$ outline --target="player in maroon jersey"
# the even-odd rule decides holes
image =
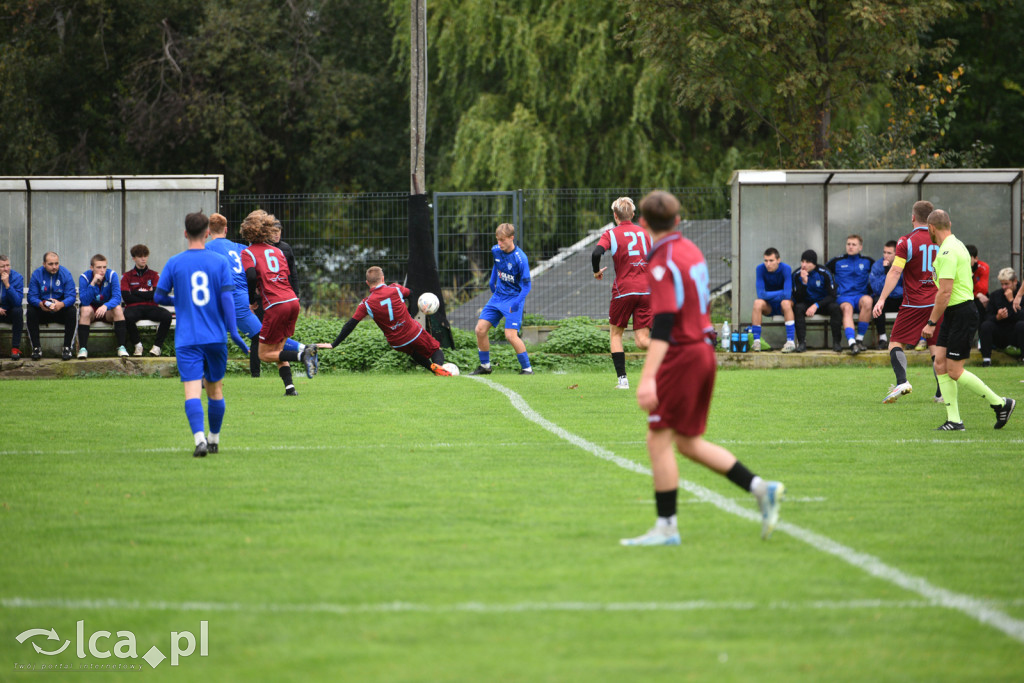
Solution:
[[[901,274],[903,278],[903,299],[893,326],[888,348],[896,380],[885,397],[882,403],[893,403],[902,395],[909,394],[913,389],[907,378],[907,362],[903,346],[908,344],[914,346],[921,337],[921,332],[928,323],[938,288],[934,280],[933,262],[938,249],[929,236],[927,218],[934,208],[930,201],[918,201],[913,206],[911,218],[913,230],[898,240],[893,261],[879,297],[879,302],[884,302],[899,282]],[[937,334],[932,334],[926,342],[932,357],[934,374],[935,353],[934,347]],[[876,304],[872,312],[875,318],[881,314],[882,305]],[[936,401],[942,401],[936,375]]]
[[[712,338],[713,328],[708,312],[710,295],[708,269],[700,249],[677,230],[680,205],[675,196],[663,191],[653,191],[641,201],[641,225],[649,229],[655,241],[648,267],[653,319],[652,338],[643,369],[637,394],[639,406],[649,413],[647,443],[652,466],[657,514],[656,526],[642,536],[620,540],[623,545],[638,546],[680,545],[676,519],[679,474],[673,446],[688,458],[723,475],[757,499],[762,515],[762,538],[768,538],[777,523],[780,503],[786,487],[780,482],[763,480],[751,472],[727,449],[703,439],[715,379],[716,363]]]
[[[130,344],[134,347],[134,356],[141,356],[143,352],[140,334],[136,323],[142,320],[149,320],[159,323],[153,347],[148,352],[153,356],[160,356],[162,347],[169,332],[173,317],[170,311],[157,305],[154,300],[155,291],[159,282],[159,272],[148,268],[149,248],[144,244],[136,244],[129,251],[136,266],[124,274],[120,281],[120,286],[125,309],[124,314]]]
[[[646,230],[631,222],[636,208],[629,197],[619,197],[611,206],[617,225],[602,234],[592,254],[592,263],[595,279],[602,280],[607,267],[600,267],[601,256],[607,251],[612,251],[615,277],[609,309],[610,337],[610,350],[618,380],[617,389],[629,389],[622,336],[631,316],[633,320],[634,339],[638,349],[645,350],[650,344],[649,328],[651,323],[646,258],[652,242]]]
[[[369,296],[362,300],[351,318],[345,325],[332,343],[317,343],[317,348],[334,349],[347,338],[361,320],[370,317],[383,332],[388,343],[393,349],[408,354],[415,362],[439,376],[450,376],[450,372],[444,369],[445,357],[438,341],[427,332],[409,313],[404,300],[410,295],[410,290],[396,283],[385,285],[383,269],[374,265],[366,271],[366,282],[371,291]]]
[[[284,254],[270,243],[276,218],[262,210],[256,210],[248,215],[241,225],[241,237],[251,245],[243,251],[241,258],[249,286],[250,304],[254,307],[259,295],[265,312],[259,335],[259,358],[264,361],[277,363],[280,376],[285,385],[285,396],[293,396],[297,393],[293,383],[290,362],[300,361],[304,364],[307,376],[311,378],[318,370],[318,361],[315,347],[307,345],[300,355],[298,351],[284,349],[285,340],[293,334],[300,307],[299,301],[289,283],[289,270]]]

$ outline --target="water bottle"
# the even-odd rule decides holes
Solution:
[[[721,345],[722,349],[727,351],[730,349],[731,333],[731,329],[729,321],[725,321],[722,326],[720,335]]]

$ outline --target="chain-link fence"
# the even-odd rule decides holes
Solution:
[[[602,231],[612,222],[611,203],[623,195],[638,201],[650,188],[604,188],[432,194],[435,252],[448,316],[454,326],[470,330],[489,294],[488,286],[495,227],[503,221],[516,225],[517,241],[529,258],[534,277],[525,310],[553,320],[579,315],[606,318],[612,279],[593,280],[590,255]],[[300,296],[306,309],[346,317],[365,294],[364,269],[379,264],[389,280],[404,281],[408,256],[408,195],[399,193],[353,195],[222,195],[222,212],[229,220],[229,236],[237,240],[239,223],[252,209],[261,208],[277,216],[284,224],[283,239],[292,246],[297,260]],[[730,252],[729,197],[728,188],[676,188],[671,190],[682,202],[683,231],[704,251],[710,268],[713,289],[729,280],[728,261]]]

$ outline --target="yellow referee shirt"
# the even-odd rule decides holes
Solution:
[[[934,260],[934,278],[937,284],[940,279],[953,279],[953,287],[951,296],[948,306],[954,305],[973,300],[973,280],[971,266],[971,258],[964,244],[952,234],[938,247],[938,252]]]

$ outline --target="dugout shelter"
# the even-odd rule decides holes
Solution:
[[[911,230],[911,208],[917,200],[927,200],[950,214],[954,234],[965,243],[977,245],[980,259],[990,264],[990,288],[998,286],[996,274],[1007,265],[1021,274],[1022,232],[1022,169],[921,169],[913,170],[806,170],[736,171],[731,178],[731,257],[732,299],[731,326],[740,330],[750,324],[755,291],[755,268],[762,263],[764,251],[770,246],[778,249],[784,262],[797,271],[803,250],[815,249],[820,266],[845,252],[846,236],[858,233],[864,240],[863,254],[880,260],[885,241],[897,239]],[[764,335],[776,350],[785,339],[781,317],[765,325]],[[813,336],[809,326],[808,347],[825,345],[820,335]]]

